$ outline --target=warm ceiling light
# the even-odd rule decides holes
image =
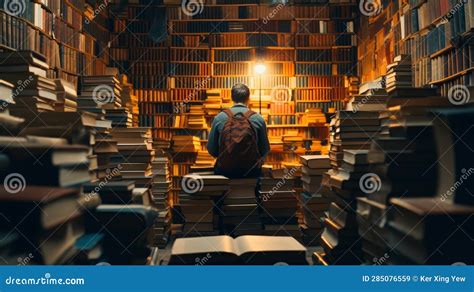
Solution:
[[[263,64],[259,63],[258,65],[257,63],[254,69],[256,74],[260,75],[264,74],[266,70],[266,66]]]

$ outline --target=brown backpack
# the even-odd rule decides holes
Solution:
[[[217,160],[217,166],[221,174],[231,178],[245,177],[254,169],[261,167],[261,156],[258,149],[257,138],[257,134],[250,120],[250,117],[257,113],[249,110],[245,113],[239,113],[235,114],[229,109],[223,111],[229,116],[220,135],[220,154]]]

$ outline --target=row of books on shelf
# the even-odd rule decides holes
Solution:
[[[258,47],[295,47],[299,48],[304,47],[321,47],[344,46],[357,46],[357,36],[354,34],[344,34],[342,33],[337,35],[332,33],[306,34],[284,34],[274,33],[270,34],[250,33],[240,33],[238,34],[213,34],[208,36],[192,35],[172,35],[172,47],[209,47],[213,48],[226,47],[247,47],[251,46]]]
[[[425,55],[416,47],[418,38],[413,38],[412,40],[407,42],[407,50],[413,52],[418,59],[414,59],[413,64],[416,75],[415,82],[415,86],[420,87],[430,83],[442,80],[455,74],[466,70],[470,70],[474,65],[471,60],[474,55],[474,45],[471,39],[468,39],[464,41],[462,46],[458,47],[453,47],[446,51],[440,54],[433,55],[427,58],[429,55]]]
[[[122,33],[122,31],[112,30],[111,41],[111,47],[135,48],[141,47],[150,48],[150,49],[158,47],[166,47],[170,45],[169,41],[165,40],[157,42],[152,38],[150,38],[149,34],[134,34]],[[186,36],[179,36],[184,38]]]
[[[139,105],[139,109],[141,114],[148,115],[165,114],[169,114],[173,112],[173,106],[169,103],[148,103],[140,102]]]
[[[161,115],[152,115],[145,113],[141,112],[139,118],[139,124],[141,127],[160,128],[169,128],[173,126],[173,120],[170,115],[171,114]]]
[[[204,6],[202,12],[194,16],[190,16],[177,7],[168,7],[167,12],[170,20],[186,20],[209,19],[221,19],[225,18],[230,19],[266,19],[270,15],[274,15],[273,20],[283,20],[303,18],[315,18],[326,19],[333,17],[350,19],[354,17],[354,13],[350,6],[336,5],[301,6],[293,5],[288,5],[285,3],[276,3],[276,5],[251,5],[231,6],[227,5],[223,6]],[[129,7],[129,13],[133,15],[136,11],[133,7]],[[278,9],[278,13],[275,13],[275,9]]]
[[[411,15],[409,17],[405,17],[405,24],[408,34],[417,32],[430,27],[435,20],[438,24],[444,22],[450,23],[448,26],[452,37],[470,30],[474,27],[474,21],[472,18],[474,11],[474,5],[469,1],[461,3],[455,1],[445,0],[429,0],[420,4],[410,11]]]
[[[214,21],[195,20],[197,21],[173,21],[169,22],[169,32],[172,34],[198,33],[207,34],[212,31],[214,33],[232,33],[236,32],[249,33],[253,32],[274,33],[305,33],[309,34],[316,33],[354,33],[354,25],[353,21],[339,20],[300,20],[296,21],[286,20],[249,20],[251,21],[227,20],[225,19],[216,24]],[[130,23],[130,30],[133,32],[142,32],[150,28],[144,23]]]
[[[137,96],[139,101],[142,102],[168,102],[170,101],[169,97],[168,90],[150,89],[133,89],[133,94]]]
[[[296,54],[295,61],[308,62],[327,62],[352,61],[357,58],[357,50],[354,46],[354,48],[345,48],[323,49],[300,49],[296,50]]]

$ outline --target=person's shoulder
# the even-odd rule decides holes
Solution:
[[[265,121],[262,115],[261,115],[257,112],[254,113],[256,114],[253,114],[250,118],[255,121],[262,122],[260,123],[265,123]]]

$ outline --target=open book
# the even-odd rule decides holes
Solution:
[[[172,254],[170,260],[170,265],[232,265],[236,264],[249,265],[273,265],[278,263],[282,263],[290,265],[306,265],[306,248],[292,237],[268,236],[243,236],[233,239],[232,237],[223,235],[224,236],[215,236],[177,239],[172,248]]]

